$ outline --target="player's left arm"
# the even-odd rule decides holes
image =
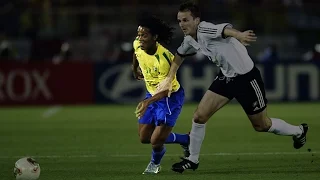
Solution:
[[[136,112],[135,110],[136,117],[141,118],[139,117],[143,116],[148,106],[154,102],[155,102],[165,97],[167,97],[167,96],[169,92],[169,90],[167,90],[156,94],[150,98],[144,100],[140,102],[136,108]]]
[[[257,38],[252,30],[248,30],[243,32],[237,30],[229,26],[227,26],[223,29],[222,33],[222,37],[226,38],[227,37],[233,37],[239,40],[242,44],[246,46],[250,45],[251,42],[255,42]]]
[[[201,22],[198,27],[198,33],[199,31],[202,35],[207,37],[208,39],[221,38],[233,37],[239,40],[242,44],[246,46],[250,44],[252,42],[256,41],[257,38],[252,30],[248,30],[243,32],[241,32],[233,28],[231,24],[227,23],[218,24],[214,24],[206,22]]]

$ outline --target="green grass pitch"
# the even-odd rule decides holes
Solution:
[[[150,176],[141,174],[150,160],[151,146],[140,144],[137,129],[138,125],[134,114],[135,106],[130,105],[120,106],[109,105],[87,106],[36,107],[0,108],[0,180],[13,180],[13,169],[15,161],[21,157],[32,156],[40,163],[41,169],[40,180],[144,180],[152,178],[158,180],[187,180],[191,179],[212,180],[313,180],[320,179],[320,104],[314,103],[296,103],[292,104],[270,104],[268,108],[269,116],[283,119],[290,123],[298,125],[303,122],[309,123],[310,128],[306,145],[298,151],[293,148],[291,137],[282,137],[267,133],[259,133],[254,131],[239,104],[230,104],[213,116],[207,125],[205,138],[201,151],[199,170],[195,171],[187,171],[182,174],[177,174],[170,170],[172,164],[179,161],[182,151],[179,145],[167,145],[167,152],[162,162],[162,170],[158,175]],[[192,115],[196,105],[186,104],[174,130],[179,133],[185,133],[190,131]]]

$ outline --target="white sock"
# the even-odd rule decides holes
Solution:
[[[283,120],[275,118],[270,118],[272,122],[272,124],[268,132],[273,133],[278,135],[291,136],[295,136],[299,137],[303,132],[303,131],[299,126],[295,126],[287,123]]]
[[[192,124],[192,128],[190,134],[190,143],[189,147],[190,151],[190,156],[187,158],[191,161],[195,163],[198,163],[199,161],[198,162],[201,146],[205,136],[205,124],[200,124],[193,122]]]

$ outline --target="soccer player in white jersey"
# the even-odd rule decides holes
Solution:
[[[302,124],[298,126],[289,124],[283,120],[276,118],[268,118],[266,109],[267,101],[265,94],[264,84],[259,71],[255,66],[248,53],[244,45],[249,45],[249,43],[256,40],[255,34],[251,30],[242,32],[236,30],[228,23],[216,25],[205,21],[200,21],[200,11],[196,4],[189,3],[181,4],[177,17],[180,26],[185,35],[184,40],[178,49],[167,77],[158,85],[158,92],[170,89],[172,79],[174,78],[179,67],[182,63],[185,56],[193,55],[197,52],[202,53],[220,68],[220,73],[214,78],[211,85],[204,95],[193,115],[192,126],[190,137],[190,156],[182,159],[182,161],[173,165],[171,170],[182,173],[186,169],[197,170],[199,163],[199,155],[201,147],[205,134],[205,127],[207,122],[212,115],[234,98],[239,102],[246,113],[254,129],[259,132],[267,132],[285,136],[293,136],[293,147],[299,150],[306,142],[306,136],[308,129],[308,124]]]

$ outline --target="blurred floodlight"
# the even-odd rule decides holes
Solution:
[[[130,52],[132,49],[132,43],[126,42],[122,43],[121,46],[122,50],[126,52]]]
[[[319,53],[320,53],[320,44],[316,44],[315,47],[315,51]]]

